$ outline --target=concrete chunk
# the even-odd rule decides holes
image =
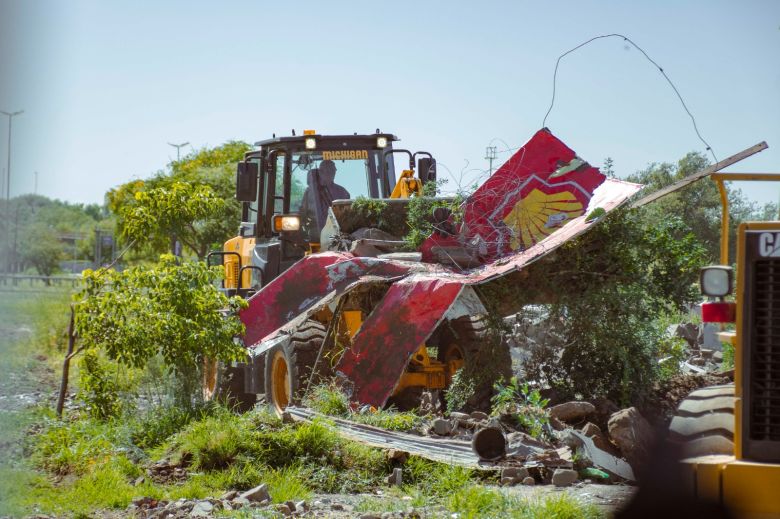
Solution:
[[[553,485],[560,487],[565,487],[570,486],[578,480],[578,475],[576,471],[571,469],[562,469],[560,468],[555,470],[552,477],[552,481]]]
[[[595,411],[595,406],[589,402],[579,401],[571,401],[557,405],[550,408],[550,415],[558,420],[569,423],[581,421],[586,418]]]
[[[243,493],[238,497],[244,498],[250,501],[255,502],[261,502],[265,500],[271,500],[270,495],[266,484],[262,484]]]

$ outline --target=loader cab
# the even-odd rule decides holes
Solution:
[[[247,153],[237,169],[236,195],[242,206],[242,221],[238,235],[225,243],[224,250],[218,253],[226,268],[226,287],[244,295],[263,286],[304,256],[320,250],[320,232],[325,224],[329,208],[335,200],[359,198],[389,198],[397,182],[393,158],[393,142],[398,140],[394,135],[385,133],[342,135],[320,135],[307,129],[301,136],[276,137],[255,143],[257,149]]]

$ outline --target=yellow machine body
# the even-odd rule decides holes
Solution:
[[[223,252],[237,253],[240,257],[240,265],[242,266],[251,264],[251,255],[254,248],[256,240],[254,237],[246,238],[237,236],[225,241]],[[223,263],[225,271],[225,280],[224,287],[227,289],[235,289],[239,287],[238,279],[240,269],[238,257],[233,254],[226,254],[223,258]],[[241,287],[247,287],[251,285],[251,270],[245,269],[241,275]]]
[[[746,291],[746,269],[740,263],[744,256],[746,231],[751,230],[780,232],[780,221],[768,222],[742,223],[738,229],[737,258],[737,275],[735,295],[737,311],[736,316],[736,332],[720,332],[719,339],[734,346],[735,417],[734,438],[735,451],[733,456],[714,455],[691,458],[682,461],[682,468],[689,490],[700,499],[724,504],[737,518],[780,518],[780,464],[754,462],[743,458],[743,432],[742,428],[744,376],[743,352],[749,345],[743,343],[745,321],[743,301]],[[728,242],[728,203],[723,180],[780,180],[780,174],[750,175],[758,178],[743,177],[739,174],[716,174],[712,177],[718,184],[722,196],[723,210],[721,245],[721,264],[729,265]]]

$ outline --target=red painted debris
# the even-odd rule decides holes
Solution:
[[[337,372],[343,373],[355,385],[351,400],[380,407],[384,405],[392,393],[411,356],[425,341],[462,290],[463,284],[459,281],[448,281],[427,276],[422,278],[413,277],[402,280],[392,285],[380,303],[375,307],[353,339],[353,344],[344,354],[336,368]]]

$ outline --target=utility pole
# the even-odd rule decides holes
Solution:
[[[484,158],[489,161],[489,175],[492,175],[493,169],[493,162],[497,157],[497,146],[486,146],[486,155]]]
[[[185,146],[189,145],[189,142],[184,142],[186,143],[179,144],[167,143],[171,146],[176,148],[177,150],[177,162],[179,162],[180,158],[180,149]]]
[[[34,193],[32,193],[37,195],[38,181],[38,173],[36,170],[34,173]]]
[[[0,109],[0,114],[8,116],[8,143],[7,156],[6,179],[6,222],[10,223],[11,218],[10,209],[10,188],[11,166],[11,153],[12,131],[12,121],[15,116],[20,115],[25,111],[21,110],[14,112],[7,112]],[[6,271],[11,272],[11,264],[13,259],[11,255],[10,244],[10,232],[8,232],[6,237],[7,243]]]

